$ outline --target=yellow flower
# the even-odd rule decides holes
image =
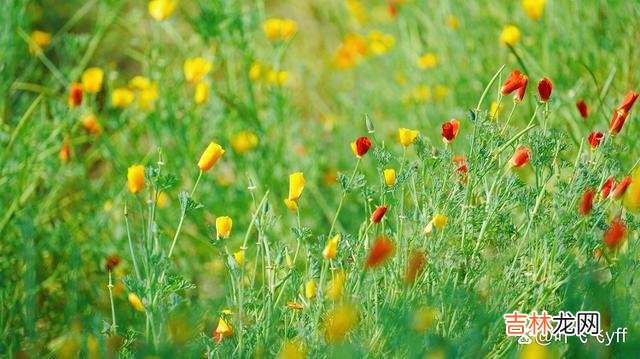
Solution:
[[[327,292],[327,296],[334,301],[338,300],[342,296],[346,279],[346,275],[344,271],[341,270],[336,272],[333,276],[332,280],[328,283]]]
[[[496,101],[492,101],[490,108],[489,114],[488,115],[490,120],[495,120],[500,114],[503,110],[504,106],[501,102],[500,106]]]
[[[429,87],[426,85],[418,85],[414,90],[412,96],[416,102],[427,102],[431,97],[431,93]]]
[[[151,85],[151,81],[147,78],[143,76],[138,75],[134,77],[129,81],[128,85],[131,89],[138,90],[143,90],[149,88]]]
[[[342,341],[349,332],[355,325],[358,319],[358,314],[356,308],[349,304],[345,304],[337,307],[329,311],[326,315],[323,322],[325,340],[330,343],[334,343]]]
[[[363,24],[367,23],[368,19],[368,15],[366,9],[360,0],[347,0],[347,8],[350,13],[355,19],[358,23]]]
[[[111,100],[112,106],[119,108],[123,108],[129,105],[134,99],[134,93],[126,87],[121,87],[113,90],[111,96]]]
[[[287,40],[293,37],[297,31],[297,24],[294,20],[281,18],[269,18],[263,22],[263,30],[265,34],[268,39],[273,41],[278,40]]]
[[[212,67],[212,63],[208,61],[202,57],[196,57],[185,60],[183,67],[184,74],[187,82],[192,83],[196,83],[201,82],[204,77],[211,71]]]
[[[640,168],[636,168],[631,175],[632,179],[631,183],[628,187],[624,195],[622,203],[627,210],[637,213],[640,212]]]
[[[284,199],[284,203],[285,205],[290,211],[295,212],[298,210],[298,206],[296,201],[290,200],[288,199]]]
[[[128,299],[133,308],[138,311],[143,312],[145,311],[145,307],[140,299],[137,295],[133,293],[129,293],[128,295]]]
[[[433,53],[425,53],[425,54],[419,57],[418,60],[418,67],[421,69],[429,69],[435,67],[438,63],[436,55]]]
[[[289,73],[286,71],[281,71],[269,70],[266,77],[267,83],[270,85],[276,85],[281,86],[285,85],[285,84],[289,77]]]
[[[523,9],[529,18],[533,20],[537,20],[541,18],[545,5],[546,0],[522,0],[521,3]]]
[[[369,32],[368,37],[369,44],[368,48],[370,52],[375,55],[381,55],[387,53],[395,44],[395,38],[391,35],[383,33],[377,30]]]
[[[90,93],[98,93],[101,89],[104,76],[104,73],[102,69],[96,67],[92,67],[85,70],[82,75],[82,83],[84,91]]]
[[[232,329],[229,325],[224,319],[225,318],[219,318],[218,326],[217,327],[215,331],[215,333],[216,337],[220,340],[225,337],[231,336],[233,334],[233,330]]]
[[[394,185],[396,181],[396,173],[395,169],[385,169],[383,172],[384,180],[386,185],[389,186],[389,187]]]
[[[262,74],[262,69],[263,65],[260,62],[256,61],[251,64],[251,65],[248,73],[249,77],[252,81],[256,81],[259,80]]]
[[[128,188],[131,193],[135,194],[141,191],[144,185],[144,165],[133,165],[128,168],[127,178],[128,180]]]
[[[157,21],[161,21],[166,19],[172,14],[175,9],[177,4],[176,0],[153,0],[149,2],[148,7],[149,14]]]
[[[436,312],[434,309],[427,307],[421,307],[414,313],[413,322],[412,326],[414,330],[420,332],[424,332],[432,328],[436,318]]]
[[[240,250],[238,251],[233,253],[234,258],[237,264],[241,266],[244,262],[245,254],[244,250]]]
[[[232,220],[230,217],[226,216],[220,216],[222,217],[217,217],[215,222],[216,228],[216,230],[218,238],[227,238],[230,234],[232,227]]]
[[[289,193],[288,198],[284,200],[285,205],[292,211],[297,211],[298,207],[297,205],[297,201],[300,197],[304,188],[305,183],[304,174],[301,172],[296,172],[289,175]]]
[[[433,218],[432,220],[434,227],[440,230],[440,229],[444,228],[448,221],[448,217],[442,214],[437,213]]]
[[[39,53],[43,49],[48,46],[51,40],[51,34],[49,33],[38,30],[34,30],[30,35],[30,39],[33,44],[30,44],[29,48],[29,52],[33,54]]]
[[[213,142],[211,142],[205,150],[199,159],[198,166],[201,171],[206,171],[213,167],[215,164],[225,152],[220,145]]]
[[[258,138],[253,132],[247,131],[241,131],[232,137],[231,142],[232,147],[236,153],[243,154],[248,152],[255,148],[258,144]]]
[[[419,131],[405,128],[400,128],[398,133],[399,137],[399,140],[402,145],[406,147],[412,144],[415,139],[419,134]]]
[[[520,37],[520,31],[517,26],[512,25],[508,25],[503,28],[503,29],[500,36],[500,41],[501,43],[513,46],[519,41]]]
[[[91,114],[86,114],[88,115],[83,116],[81,120],[82,126],[90,133],[96,135],[102,133],[103,129],[101,125],[98,121],[95,115]]]
[[[457,17],[453,15],[449,15],[447,18],[447,24],[451,29],[455,30],[460,26],[459,21]]]
[[[161,192],[158,194],[157,203],[157,204],[159,208],[163,208],[167,207],[169,199],[169,197],[165,192]]]
[[[281,349],[277,356],[277,359],[306,359],[306,350],[304,344],[297,340],[288,340],[283,344]]]
[[[147,110],[152,110],[154,103],[158,97],[158,87],[157,83],[151,83],[148,87],[144,89],[140,92],[138,100],[138,104],[142,109]]]
[[[196,104],[202,104],[206,102],[208,98],[209,94],[209,85],[205,82],[199,82],[196,86],[194,98]]]
[[[314,280],[310,279],[305,284],[305,297],[309,299],[314,298],[316,295],[317,289],[316,284]]]
[[[352,67],[358,63],[367,53],[368,49],[368,45],[365,38],[357,34],[349,34],[346,35],[336,52],[334,60],[335,66],[340,69],[347,69]]]
[[[340,238],[340,234],[335,235],[335,236],[328,240],[326,245],[322,253],[324,258],[328,260],[335,258],[335,257],[337,253],[337,249]]]

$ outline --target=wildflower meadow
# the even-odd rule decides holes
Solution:
[[[14,358],[640,358],[640,151],[640,2],[616,0],[500,0],[494,1],[428,0],[4,0],[0,17],[0,357]]]

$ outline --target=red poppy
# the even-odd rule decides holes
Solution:
[[[596,149],[600,144],[604,136],[604,133],[595,131],[591,133],[588,137],[588,142],[589,142],[592,149]]]
[[[528,77],[517,70],[514,70],[509,76],[502,86],[501,91],[502,95],[506,95],[510,94],[514,91],[526,86],[528,82]]]
[[[376,267],[382,263],[393,253],[394,249],[394,245],[392,241],[385,236],[381,236],[376,239],[372,247],[366,260],[365,265],[368,268]]]
[[[538,92],[540,97],[540,101],[544,102],[548,101],[551,95],[553,89],[553,85],[551,81],[546,77],[544,77],[539,81],[538,86]]]
[[[629,114],[631,108],[637,99],[640,94],[632,91],[625,96],[625,97],[619,107],[615,109],[613,115],[609,128],[612,134],[618,134],[621,130]]]
[[[374,223],[378,223],[381,221],[385,214],[388,208],[387,206],[378,206],[374,212],[372,214],[370,220]]]
[[[606,246],[612,249],[618,246],[624,238],[626,234],[627,229],[625,224],[620,217],[616,217],[611,223],[610,226],[604,234],[603,240]]]
[[[640,93],[632,91],[631,91],[627,93],[618,109],[622,109],[626,111],[630,111],[633,105],[637,99],[639,97]]]
[[[585,119],[589,116],[589,109],[587,105],[583,100],[579,100],[576,104],[576,106],[582,118]]]
[[[79,106],[81,104],[83,97],[83,88],[81,84],[79,83],[73,82],[70,87],[68,99],[68,104],[71,108]]]
[[[613,176],[609,176],[602,185],[600,191],[600,195],[602,199],[605,199],[609,197],[611,190],[615,184],[615,180]]]
[[[459,131],[459,127],[460,127],[459,121],[455,119],[451,119],[451,120],[442,124],[442,136],[444,141],[448,143],[453,141],[456,138]]]
[[[614,199],[618,199],[622,197],[626,191],[632,180],[631,176],[626,176],[618,183],[611,193],[611,195]]]
[[[584,193],[581,198],[579,206],[579,213],[584,216],[588,215],[591,212],[593,204],[593,200],[595,195],[595,191],[593,188],[589,187]]]
[[[522,167],[528,163],[530,159],[530,149],[525,146],[521,146],[516,149],[516,150],[510,160],[509,162],[509,166],[518,168]]]
[[[372,145],[372,144],[369,138],[365,136],[361,136],[363,137],[359,137],[352,145],[352,148],[357,156],[360,157],[364,156],[369,150]]]

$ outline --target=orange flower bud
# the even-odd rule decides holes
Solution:
[[[584,193],[581,198],[579,206],[579,213],[584,216],[588,215],[591,212],[593,204],[593,200],[595,195],[595,191],[593,188],[589,187]]]
[[[380,222],[384,216],[388,208],[387,206],[378,206],[374,212],[372,214],[370,220],[374,223],[380,223]]]
[[[640,94],[636,92],[630,91],[625,97],[622,102],[620,106],[614,110],[613,116],[609,126],[611,134],[618,134],[622,128],[628,116],[630,110]]]
[[[198,166],[201,171],[207,171],[213,167],[213,166],[220,158],[225,152],[220,145],[213,142],[211,142],[202,154],[198,163]]]
[[[518,168],[522,167],[528,163],[530,159],[530,149],[525,146],[521,146],[516,149],[516,150],[510,160],[509,162],[509,166]]]
[[[351,148],[355,155],[359,158],[365,155],[369,150],[372,144],[368,137],[364,136],[358,138],[355,142],[351,143]]]
[[[595,131],[597,132],[592,132],[588,137],[588,141],[592,150],[595,150],[600,144],[604,136],[604,133]]]
[[[528,81],[528,77],[517,70],[514,70],[509,76],[501,88],[502,95],[506,95],[510,94],[515,91],[518,90],[514,98],[516,101],[520,101],[523,99],[526,88]]]
[[[68,102],[69,107],[73,108],[78,106],[81,104],[83,97],[83,88],[81,84],[76,82],[73,82],[70,87],[69,91]]]
[[[632,180],[631,176],[626,176],[618,183],[611,193],[611,195],[614,199],[618,199],[622,197],[626,191],[629,185],[631,184]]]
[[[579,100],[576,104],[576,106],[582,118],[585,119],[589,116],[589,110],[587,105],[583,100]]]
[[[615,184],[615,180],[613,176],[609,176],[602,185],[600,191],[600,193],[601,199],[605,199],[609,197],[611,190]]]
[[[68,162],[71,156],[71,150],[68,138],[65,138],[61,147],[59,151],[59,159],[63,162]]]
[[[620,217],[616,217],[611,223],[610,226],[604,234],[603,240],[606,246],[612,249],[617,247],[624,239],[626,235],[627,229],[625,224]]]
[[[376,267],[382,263],[393,253],[394,249],[394,245],[392,241],[385,236],[381,236],[376,239],[372,247],[366,260],[365,265],[368,268]]]
[[[427,259],[425,254],[421,251],[413,251],[410,256],[407,266],[405,277],[405,282],[409,284],[413,283],[417,278],[420,274],[424,268]]]

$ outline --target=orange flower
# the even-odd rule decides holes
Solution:
[[[405,275],[405,282],[409,284],[413,283],[421,273],[424,268],[427,259],[425,254],[421,251],[413,251],[410,256],[408,263],[407,262],[407,267]]]
[[[302,305],[297,303],[293,301],[289,301],[288,303],[287,301],[286,307],[296,310],[303,310],[304,308]]]
[[[610,226],[604,234],[603,240],[606,246],[612,249],[617,247],[625,238],[627,229],[625,224],[620,217],[615,217]]]
[[[636,92],[630,91],[625,97],[622,102],[620,106],[614,110],[613,117],[610,123],[609,129],[612,134],[618,134],[622,128],[628,116],[630,110],[640,94]]]
[[[359,158],[365,155],[369,150],[372,144],[368,137],[364,136],[358,138],[355,142],[351,143],[351,148],[355,155]]]
[[[591,133],[588,137],[588,141],[592,150],[595,150],[600,144],[604,136],[604,133],[596,131]]]
[[[206,171],[213,167],[213,166],[220,158],[225,152],[220,145],[213,142],[211,142],[205,150],[201,156],[200,161],[199,159],[198,166],[202,172]]]
[[[581,198],[579,206],[579,213],[584,216],[588,215],[591,212],[593,204],[593,200],[595,195],[595,191],[596,190],[591,187],[589,187],[584,193]]]
[[[540,97],[540,101],[543,102],[547,102],[549,99],[551,95],[553,88],[552,82],[546,77],[544,77],[539,81],[538,86],[538,92]]]
[[[509,162],[510,167],[514,167],[518,168],[522,167],[528,163],[530,159],[530,151],[528,147],[520,145],[516,150],[511,158]]]
[[[68,162],[71,156],[71,150],[68,138],[65,138],[61,147],[59,151],[59,159],[63,162]]]
[[[366,260],[365,265],[368,268],[376,267],[382,263],[393,253],[394,249],[394,245],[392,241],[385,236],[381,236],[376,239],[372,247]]]
[[[501,89],[502,95],[507,95],[517,90],[517,91],[514,97],[514,101],[520,101],[523,99],[524,95],[528,82],[528,77],[517,70],[514,70],[507,79],[504,83]]]
[[[82,84],[75,82],[73,82],[70,87],[68,99],[68,103],[69,107],[73,108],[78,106],[81,104],[83,97],[83,89]]]
[[[91,114],[89,114],[82,117],[81,121],[83,128],[90,133],[95,135],[99,135],[103,131],[103,127],[101,125],[98,121],[95,115]]]
[[[386,212],[388,208],[387,206],[378,206],[374,212],[372,214],[370,220],[374,223],[380,223]]]
[[[589,109],[587,105],[584,100],[579,100],[576,104],[576,106],[582,118],[585,119],[589,116]]]
[[[233,334],[233,330],[232,329],[229,325],[223,318],[219,318],[218,326],[216,328],[213,334],[213,336],[216,342],[219,343],[221,342],[223,338],[231,336]]]
[[[626,191],[629,185],[631,184],[632,180],[631,176],[626,176],[618,183],[611,193],[611,195],[614,199],[618,199],[622,197]]]
[[[455,140],[459,131],[459,127],[460,127],[459,121],[455,119],[451,119],[451,120],[443,124],[442,125],[442,134],[443,140],[445,143],[449,143]]]
[[[615,180],[613,176],[609,176],[602,185],[600,191],[600,193],[601,199],[605,199],[609,197],[611,190],[615,184]]]

